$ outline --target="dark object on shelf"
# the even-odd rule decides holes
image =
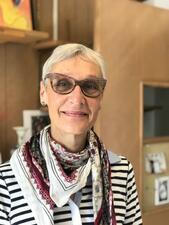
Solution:
[[[144,107],[144,112],[148,112],[156,110],[160,110],[164,107],[158,105],[154,105],[150,106],[146,105]]]

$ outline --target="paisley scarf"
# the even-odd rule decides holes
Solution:
[[[111,174],[107,151],[106,150],[96,134],[91,130],[89,130],[86,148],[79,153],[69,153],[63,146],[52,139],[49,132],[50,128],[49,126],[41,130],[40,134],[35,135],[26,143],[17,150],[16,150],[11,158],[11,165],[22,191],[24,196],[31,208],[36,221],[38,225],[54,225],[53,213],[53,209],[55,206],[61,207],[68,203],[71,196],[86,186],[87,179],[91,171],[92,179],[93,197],[94,225],[116,225],[115,213],[113,203],[113,194],[111,188]]]

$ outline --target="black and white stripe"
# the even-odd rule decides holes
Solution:
[[[111,165],[111,177],[115,211],[116,215],[117,225],[123,225],[121,224],[132,225],[138,225],[142,224],[140,209],[139,205],[138,200],[133,169],[131,164],[127,161],[125,157],[121,157],[120,161],[116,163]],[[9,162],[1,165],[0,168],[0,224],[5,225],[37,225],[33,216],[31,209],[28,205],[23,196],[20,188],[12,171],[10,163]],[[80,209],[80,214],[82,219],[83,225],[93,225],[93,215],[92,192],[92,183],[89,181],[85,188],[82,189],[82,196],[79,209]],[[55,207],[54,212],[54,224],[71,225],[71,213],[70,208],[67,203],[64,207],[60,208]]]

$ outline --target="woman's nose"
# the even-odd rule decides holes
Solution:
[[[84,94],[83,94],[79,85],[77,85],[77,87],[76,85],[74,89],[70,94],[70,98],[72,103],[77,104],[82,104],[83,103],[84,105],[85,99]]]

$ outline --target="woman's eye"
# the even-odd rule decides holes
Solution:
[[[59,80],[55,80],[53,84],[53,86],[56,88],[54,89],[65,90],[70,89],[72,87],[72,83],[68,80],[66,79],[63,79]]]
[[[70,84],[69,83],[67,80],[60,80],[58,81],[57,81],[56,85],[60,87],[64,87]]]
[[[87,89],[94,90],[98,90],[98,84],[94,81],[87,81],[85,84],[85,88]]]

